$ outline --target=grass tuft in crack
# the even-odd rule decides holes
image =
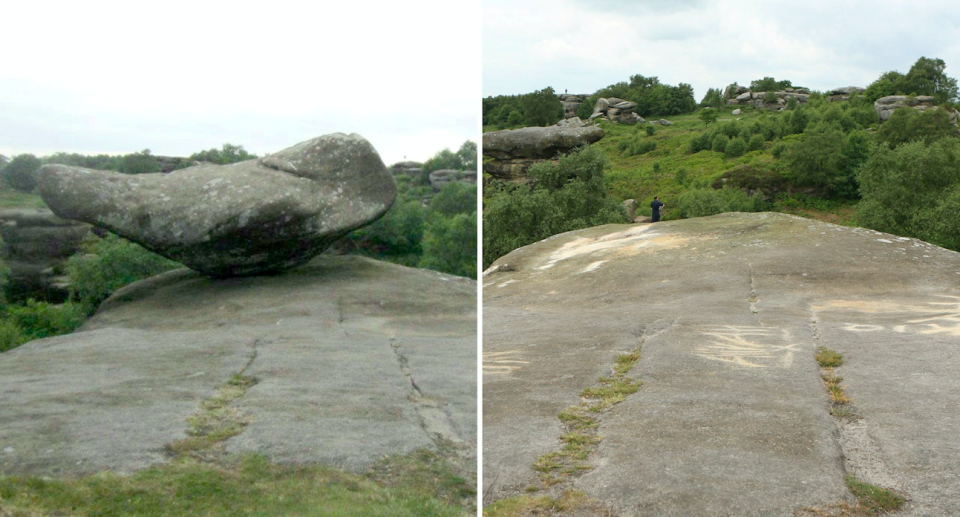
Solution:
[[[817,353],[815,354],[815,358],[821,368],[834,368],[842,366],[843,362],[843,359],[840,353],[825,347],[818,347]]]
[[[517,496],[496,501],[483,509],[483,517],[527,517],[549,515],[567,515],[581,517],[613,517],[615,514],[605,507],[598,501],[589,497],[584,492],[573,490],[567,490],[558,498],[546,496]]]
[[[249,388],[256,384],[256,378],[239,373],[233,375],[227,382],[216,390],[213,396],[201,402],[199,411],[187,418],[187,437],[170,443],[166,447],[169,454],[178,457],[191,457],[202,460],[211,460],[225,453],[224,442],[230,438],[239,435],[250,422],[249,417],[231,403],[244,395]]]
[[[596,449],[602,438],[597,433],[600,413],[625,400],[627,395],[634,393],[639,389],[641,383],[625,376],[640,360],[640,344],[634,352],[618,355],[614,362],[612,376],[599,378],[597,385],[584,389],[581,394],[582,400],[579,405],[567,407],[558,416],[566,431],[558,438],[562,445],[561,449],[541,456],[533,463],[533,469],[539,472],[543,486],[548,487],[560,482],[572,475],[579,474],[592,468],[587,462],[590,453]]]

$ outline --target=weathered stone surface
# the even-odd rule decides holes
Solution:
[[[10,269],[10,285],[8,289],[12,300],[21,301],[32,298],[56,302],[66,300],[68,286],[62,285],[61,275],[67,259],[73,254],[80,250],[80,244],[90,233],[91,225],[59,218],[47,209],[8,209],[0,211],[0,235],[3,241],[0,247],[0,256]]]
[[[606,98],[601,98],[596,101],[594,108],[593,114],[605,113],[608,108],[610,104]]]
[[[665,119],[660,119],[658,122],[660,125],[667,126],[673,125],[673,123]]]
[[[515,159],[528,158],[551,159],[562,153],[568,152],[575,147],[596,142],[604,136],[604,131],[596,126],[573,128],[554,126],[548,127],[529,127],[511,130],[506,130],[484,133],[482,143],[484,155],[500,159]]]
[[[739,95],[737,95],[736,100],[741,102],[748,101],[752,98],[751,92],[748,91],[743,93]]]
[[[577,116],[575,116],[559,121],[555,126],[566,127],[582,127],[587,124]]]
[[[360,136],[337,133],[313,139],[266,157],[228,165],[205,164],[164,174],[127,175],[60,165],[45,165],[39,172],[39,191],[56,215],[97,225],[213,277],[239,276],[279,271],[303,264],[341,236],[380,217],[390,207],[396,194],[393,181],[372,145]]]
[[[741,114],[741,109],[739,108],[732,110],[732,115],[737,116]]]
[[[844,87],[839,87],[834,89],[829,92],[829,95],[844,95],[848,96],[855,93],[863,93],[865,90],[865,88],[854,86],[848,86]]]
[[[630,220],[632,220],[636,217],[637,201],[634,199],[628,199],[623,201],[623,205],[625,209]]]
[[[623,402],[598,415],[600,444],[587,461],[593,469],[551,488],[551,495],[575,488],[607,504],[613,515],[791,517],[803,506],[824,506],[851,499],[842,478],[848,473],[906,492],[912,500],[901,514],[909,517],[960,515],[960,446],[956,440],[960,422],[960,254],[916,240],[780,214],[731,214],[642,225],[610,225],[561,234],[517,250],[496,261],[484,276],[483,491],[496,500],[538,485],[537,457],[562,449],[560,411],[580,402],[582,391],[609,375],[617,355],[641,348],[641,359],[628,376],[644,384]],[[818,345],[843,353],[844,365],[837,370],[860,418],[849,425],[831,417],[829,400],[814,355]]]
[[[251,422],[243,432],[225,442],[228,452],[260,452],[275,461],[290,463],[316,462],[360,471],[387,454],[404,453],[422,447],[435,448],[439,439],[452,441],[468,455],[476,448],[476,281],[425,270],[413,269],[355,256],[323,255],[302,267],[276,275],[214,280],[183,268],[120,289],[78,333],[35,341],[0,355],[0,475],[79,475],[106,469],[127,472],[166,461],[165,444],[186,437],[187,420],[214,391],[239,373],[258,379],[233,405]]]

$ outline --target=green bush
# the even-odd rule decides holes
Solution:
[[[153,253],[136,244],[109,233],[104,239],[100,239],[87,246],[84,253],[75,254],[68,260],[66,269],[71,282],[71,300],[81,304],[87,312],[91,312],[105,299],[119,288],[131,283],[182,266],[175,262]]]
[[[426,230],[423,240],[423,253],[419,265],[421,267],[476,279],[477,275],[477,215],[475,210],[471,213],[459,213],[450,218],[439,217],[431,218]]]
[[[469,184],[457,181],[453,181],[443,186],[440,191],[432,199],[429,206],[430,211],[452,217],[453,215],[476,212],[477,206],[477,187],[473,184]]]
[[[721,189],[699,189],[687,191],[678,198],[679,215],[684,218],[708,216],[721,213],[737,211],[746,212],[756,212],[761,211],[766,207],[760,194],[749,195],[742,190],[728,187]]]
[[[23,331],[14,319],[4,318],[0,320],[0,353],[13,349],[28,341]]]
[[[748,147],[748,151],[753,151],[762,150],[765,144],[765,140],[763,135],[758,133],[751,136],[749,140]]]
[[[645,131],[648,136],[653,136],[655,133],[655,128],[653,124],[647,124],[645,127]]]
[[[23,305],[11,305],[7,307],[7,313],[9,320],[19,328],[25,341],[70,333],[78,327],[86,320],[87,312],[84,306],[78,303],[68,302],[57,305],[30,299]],[[1,332],[12,332],[9,328]]]
[[[957,127],[952,124],[946,111],[942,109],[934,109],[923,112],[907,107],[896,109],[888,120],[882,124],[877,132],[878,141],[885,144],[892,149],[901,144],[919,140],[928,144],[945,137],[957,135]]]
[[[656,149],[657,145],[656,141],[650,139],[635,137],[627,148],[626,155],[629,156],[643,155]]]
[[[424,233],[428,211],[418,199],[402,200],[398,199],[384,216],[373,223],[351,233],[348,237],[360,250],[362,254],[384,259],[416,268],[422,253],[421,243]]]
[[[960,219],[956,215],[960,209],[960,140],[945,137],[927,146],[923,141],[908,142],[891,150],[886,145],[877,145],[859,170],[858,177],[862,198],[857,206],[856,221],[863,226],[890,233],[918,238],[946,248],[960,251]]]
[[[726,147],[729,140],[729,138],[725,135],[721,133],[715,136],[712,143],[711,149],[715,152],[725,152]]]
[[[37,187],[37,179],[36,175],[37,171],[41,165],[41,160],[31,154],[20,154],[15,157],[0,170],[0,174],[7,183],[14,189],[25,192],[32,192]]]
[[[517,248],[561,232],[614,222],[629,222],[621,204],[607,195],[603,182],[603,173],[606,161],[602,153],[593,147],[586,146],[560,158],[556,164],[548,162],[538,164],[528,169],[535,182],[535,187],[512,185],[496,182],[490,187],[490,196],[483,218],[483,263],[486,268],[499,257]]]
[[[742,156],[747,150],[748,145],[743,138],[737,137],[729,140],[724,150],[725,156],[729,158]]]

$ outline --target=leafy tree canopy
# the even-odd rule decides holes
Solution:
[[[42,164],[41,160],[32,154],[21,154],[16,156],[0,170],[0,175],[9,185],[15,189],[26,192],[31,192],[36,188],[37,184],[36,171]]]
[[[189,159],[193,161],[199,161],[217,164],[228,164],[257,158],[257,155],[247,152],[242,145],[235,145],[228,143],[224,143],[220,149],[213,148],[192,154]]]
[[[920,57],[906,74],[895,71],[889,71],[884,73],[866,88],[865,96],[872,102],[881,97],[892,95],[926,95],[935,97],[937,104],[955,103],[958,99],[958,89],[957,80],[946,75],[945,70],[946,66],[943,59]]]

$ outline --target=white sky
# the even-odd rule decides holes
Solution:
[[[885,71],[897,70],[905,74],[920,56],[945,60],[947,75],[960,79],[960,4],[955,0],[872,1],[868,2],[809,0],[803,2],[776,0],[734,2],[710,0],[483,0],[483,96],[524,93],[552,86],[556,92],[590,93],[636,74],[659,77],[662,82],[673,85],[683,82],[693,85],[698,103],[710,87],[721,88],[733,82],[745,85],[766,75],[821,91],[851,85],[865,87]]]
[[[479,130],[481,11],[479,0],[462,2],[416,0],[404,2],[363,0],[230,2],[196,0],[155,2],[45,1],[4,2],[0,44],[0,154],[69,152],[121,154],[149,148],[156,155],[183,156],[230,142],[258,154],[274,152],[311,138],[334,132],[360,133],[374,145],[387,165],[405,158],[421,162],[447,146],[454,151],[467,139],[476,141]]]

